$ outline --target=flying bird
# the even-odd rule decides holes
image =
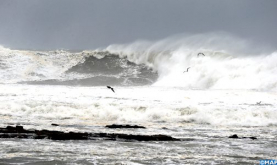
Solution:
[[[185,72],[189,72],[187,71],[191,68],[189,66],[186,71],[182,72],[184,73]]]
[[[205,56],[204,53],[198,53],[197,57],[198,56],[201,55]]]
[[[112,87],[108,86],[106,87],[109,89],[110,89],[115,93],[114,89]]]

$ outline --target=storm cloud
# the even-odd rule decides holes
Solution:
[[[276,31],[277,23],[277,0],[271,0],[264,1],[258,0],[212,0],[208,1],[200,0],[77,0],[12,0],[0,0],[0,45],[16,49],[41,49],[45,50],[54,49],[92,49],[100,47],[105,47],[111,44],[132,42],[140,39],[149,40],[157,40],[165,38],[172,35],[177,35],[183,33],[197,34],[221,31],[227,32],[240,37],[276,48],[277,42],[277,35]]]

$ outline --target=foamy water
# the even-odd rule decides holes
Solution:
[[[49,51],[12,50],[0,46],[0,128],[9,125],[22,125],[27,129],[46,129],[51,130],[87,132],[109,132],[135,134],[163,134],[172,136],[184,140],[179,142],[134,142],[112,141],[60,141],[23,139],[0,139],[0,164],[102,164],[233,164],[258,164],[260,159],[277,159],[276,145],[277,111],[277,55],[276,51],[258,51],[243,41],[229,36],[222,37],[214,35],[198,35],[187,37],[174,37],[155,42],[143,41],[121,45],[112,45],[103,49],[74,52],[61,50]],[[145,126],[147,129],[118,129],[112,130],[104,127],[109,124],[133,124]],[[258,140],[244,139],[231,139],[227,137],[234,134],[243,137],[255,136]],[[114,86],[115,93],[105,87],[108,85]],[[197,55],[201,52],[206,56]],[[52,123],[59,124],[56,128]],[[184,73],[189,66],[189,71]]]
[[[189,90],[181,88],[147,87],[117,87],[114,93],[105,87],[79,87],[57,86],[23,85],[0,85],[1,96],[0,109],[1,128],[10,125],[23,125],[27,129],[42,129],[66,131],[95,132],[110,132],[134,134],[164,134],[185,140],[181,142],[123,142],[97,141],[68,141],[0,139],[1,152],[0,162],[6,164],[20,162],[27,164],[36,164],[40,163],[51,164],[64,164],[68,163],[83,164],[99,163],[148,164],[192,164],[201,162],[205,164],[215,163],[224,164],[256,164],[260,159],[269,158],[274,159],[276,155],[276,118],[277,111],[276,106],[276,93],[251,91],[247,90]],[[144,125],[147,129],[110,130],[104,127],[106,124],[131,124]],[[227,137],[234,134],[241,136],[255,136],[259,140],[243,139],[228,139]],[[52,123],[60,125],[55,128]]]
[[[277,87],[277,55],[276,51],[266,52],[256,50],[244,41],[224,34],[224,37],[215,35],[195,35],[197,36],[185,37],[175,37],[162,40],[158,42],[145,42],[139,41],[131,44],[121,45],[112,45],[105,49],[109,51],[109,52],[117,54],[122,57],[126,57],[131,61],[138,63],[143,63],[157,71],[159,75],[157,82],[153,85],[160,86],[185,87],[189,89],[193,88],[204,89],[250,89],[276,91]],[[190,67],[189,72],[185,72],[188,67]],[[205,56],[201,55],[197,55],[202,52]]]
[[[112,45],[104,49],[78,52],[58,51],[24,51],[12,50],[5,48],[0,48],[1,60],[1,66],[0,83],[16,83],[33,81],[36,83],[43,83],[45,80],[48,85],[51,80],[60,81],[59,85],[73,85],[98,86],[104,83],[112,85],[128,86],[137,85],[149,85],[169,87],[183,87],[189,89],[251,89],[263,91],[277,91],[277,55],[276,51],[256,51],[257,48],[251,47],[241,40],[227,35],[220,36],[212,35],[198,35],[185,38],[170,38],[156,42],[139,41],[131,44],[119,45]],[[202,52],[205,56],[197,55]],[[189,68],[189,72],[184,72]]]
[[[15,85],[0,85],[1,97],[0,109],[3,117],[2,124],[5,125],[10,122],[12,118],[17,118],[25,123],[31,122],[42,127],[48,127],[50,121],[63,120],[72,124],[93,124],[94,122],[106,124],[117,123],[131,123],[160,125],[161,122],[174,125],[180,125],[189,123],[194,124],[203,124],[225,126],[267,126],[276,125],[277,111],[276,107],[277,97],[276,93],[261,92],[242,90],[189,90],[183,88],[145,87],[121,87],[115,88],[116,94],[105,87],[77,87],[55,86],[37,86]]]

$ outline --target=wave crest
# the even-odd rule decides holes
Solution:
[[[138,41],[132,44],[118,45],[112,45],[103,50],[105,50],[118,55],[138,64],[144,64],[158,72],[159,76],[157,81],[153,85],[160,86],[166,86],[190,88],[205,89],[246,89],[269,90],[277,90],[277,63],[273,62],[277,60],[277,52],[266,52],[262,49],[258,49],[256,46],[245,41],[225,34],[207,34],[205,35],[198,35],[186,37],[172,37],[156,42]],[[206,56],[197,56],[201,52]],[[189,72],[185,72],[189,66],[190,68]]]
[[[175,36],[162,40],[153,42],[147,41],[139,41],[129,44],[115,45],[111,45],[104,49],[90,50],[79,52],[73,52],[60,50],[43,52],[39,51],[26,51],[12,50],[0,47],[1,61],[0,59],[1,75],[0,83],[14,83],[23,82],[69,85],[147,85],[161,86],[180,87],[194,89],[245,89],[268,90],[277,90],[277,52],[267,52],[257,46],[224,33],[217,34],[213,33],[190,36]],[[204,55],[197,56],[201,51]],[[184,72],[189,68],[189,72]]]

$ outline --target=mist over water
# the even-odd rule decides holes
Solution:
[[[243,40],[224,33],[217,34],[208,34],[189,36],[178,36],[172,37],[156,42],[139,41],[131,44],[121,45],[112,45],[105,49],[112,53],[118,54],[122,57],[126,56],[129,60],[139,64],[142,63],[152,68],[159,73],[159,79],[152,85],[159,86],[173,86],[189,88],[208,89],[246,89],[269,90],[276,90],[277,84],[277,77],[275,76],[277,72],[277,63],[273,62],[277,60],[277,51],[267,51],[261,46],[260,48]],[[204,53],[205,56],[197,56],[199,52]],[[189,67],[190,67],[189,72],[183,73]]]
[[[106,85],[149,85],[160,86],[183,87],[189,89],[244,89],[267,90],[277,90],[277,71],[277,52],[269,51],[248,42],[225,33],[211,33],[209,34],[203,34],[187,36],[183,35],[170,37],[159,41],[139,41],[129,44],[111,45],[104,49],[90,50],[79,52],[62,51],[62,50],[42,52],[36,51],[27,51],[12,50],[1,47],[1,66],[2,70],[1,79],[2,83],[32,82],[33,83],[75,85],[83,85],[88,86],[101,85],[106,82]],[[202,52],[205,56],[197,54]],[[189,67],[189,72],[184,72]]]

